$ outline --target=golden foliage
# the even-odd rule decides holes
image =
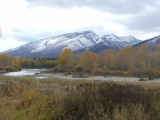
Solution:
[[[7,54],[0,54],[0,66],[4,67],[5,66],[11,66],[12,64],[13,57],[11,55]]]
[[[138,47],[127,47],[117,51],[111,49],[103,51],[99,53],[94,53],[91,51],[86,51],[82,53],[75,55],[77,56],[72,56],[72,51],[68,49],[67,49],[63,52],[61,54],[58,59],[58,63],[62,65],[70,65],[70,71],[72,70],[76,70],[78,64],[79,65],[83,66],[83,69],[81,69],[81,73],[82,72],[92,73],[93,71],[101,75],[104,74],[106,75],[106,71],[121,71],[123,76],[124,71],[134,76],[141,76],[149,77],[153,76],[156,77],[160,77],[160,73],[157,72],[160,71],[160,53],[159,51],[160,45],[158,45],[158,49],[156,50],[150,50],[148,47],[148,45],[142,45]],[[95,62],[97,67],[95,70]],[[104,69],[105,66],[105,71]]]
[[[66,65],[64,64],[69,64],[71,62],[71,58],[73,53],[73,51],[69,49],[65,49],[59,56],[58,59],[58,63],[61,64]]]
[[[16,59],[13,59],[12,64],[12,66],[16,67],[20,67],[20,62],[18,58],[14,58]]]

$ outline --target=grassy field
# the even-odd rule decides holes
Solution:
[[[100,81],[82,80],[48,79],[19,78],[9,77],[4,77],[0,76],[0,119],[5,120],[83,120],[145,120],[160,120],[160,84],[153,82],[137,82],[133,83],[125,82],[112,82]]]

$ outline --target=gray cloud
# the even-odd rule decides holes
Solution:
[[[29,42],[42,39],[45,38],[51,37],[54,36],[61,34],[67,33],[62,31],[52,32],[52,30],[50,30],[46,31],[48,30],[44,31],[46,30],[42,31],[37,31],[33,29],[12,29],[12,31],[9,36],[17,39],[23,41]]]
[[[60,8],[65,9],[86,7],[101,11],[104,13],[106,12],[112,14],[111,19],[107,17],[105,15],[104,18],[106,17],[106,24],[108,20],[109,21],[120,24],[123,27],[131,33],[133,31],[142,31],[147,33],[152,32],[159,32],[160,30],[160,24],[159,19],[160,11],[159,6],[160,8],[160,2],[157,0],[26,0],[30,8],[35,8],[42,7],[47,6],[45,7]],[[48,37],[66,33],[66,30],[62,28],[60,29],[55,28],[43,29],[31,29],[21,28],[19,29],[12,29],[12,31],[10,34],[10,36],[18,39],[19,40],[27,41],[28,42]],[[91,29],[100,35],[107,34],[113,32],[114,34],[114,30],[110,29],[111,30],[107,30],[107,26],[103,26],[101,25],[99,26],[91,24],[90,26],[89,22],[86,26],[82,26],[78,28],[74,28],[73,31],[67,31],[71,32],[87,30]],[[46,17],[48,18],[43,18],[43,13],[42,15],[42,21],[44,21],[50,18]],[[119,16],[122,16],[122,19],[119,18]]]
[[[56,8],[64,8],[66,9],[79,7],[86,7],[91,8],[102,11],[103,13],[108,12],[115,16],[112,21],[112,22],[117,23],[123,26],[126,30],[130,31],[134,31],[147,32],[147,33],[152,32],[157,32],[157,34],[160,30],[160,21],[159,23],[160,16],[159,18],[160,12],[160,8],[159,10],[160,5],[160,1],[158,0],[26,0],[29,4],[30,7],[37,7],[44,6]],[[117,16],[119,16],[122,15],[124,19],[118,19]],[[103,31],[101,30],[95,29],[95,31]],[[92,27],[89,28],[92,29]]]
[[[154,8],[150,8],[153,10],[147,12],[147,10],[144,14],[140,15],[135,15],[131,17],[124,21],[119,22],[124,25],[129,30],[143,31],[148,32],[158,32],[159,34],[160,28],[160,21],[159,23],[160,17],[160,12],[159,5],[155,6]]]
[[[157,4],[156,2],[157,0],[124,0],[26,0],[29,4],[30,6],[35,7],[43,6],[58,7],[63,8],[80,7],[88,7],[109,12],[116,14],[137,14],[146,10],[146,6],[153,6]]]
[[[9,32],[9,36],[17,39],[22,41],[26,41],[29,42],[35,40],[35,37],[28,34],[30,34],[34,31],[31,29],[20,29],[14,28],[16,29],[12,29],[11,32],[10,34]]]

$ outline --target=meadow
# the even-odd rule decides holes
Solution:
[[[40,79],[26,78],[8,77],[0,76],[0,119],[5,120],[68,120],[129,120],[160,120],[160,84],[155,82],[112,82],[108,82],[100,80],[77,80],[55,79],[57,78],[49,79]]]

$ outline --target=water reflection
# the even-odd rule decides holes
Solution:
[[[17,77],[15,76],[20,77],[33,76],[39,73],[45,69],[23,69],[20,71],[14,72],[10,72],[3,75],[6,76],[12,76]]]

